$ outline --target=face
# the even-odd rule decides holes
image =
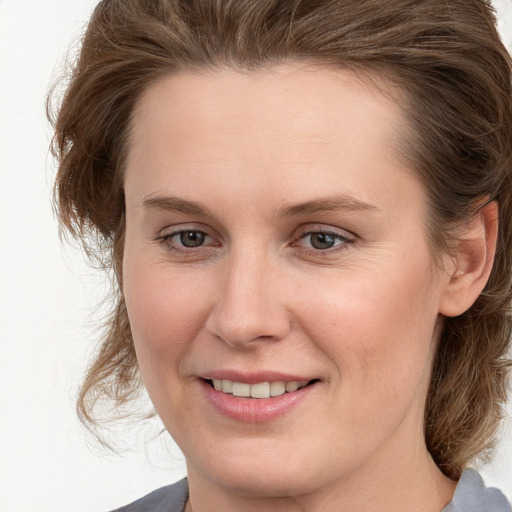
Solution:
[[[423,415],[445,278],[434,269],[425,231],[426,199],[423,187],[395,150],[406,124],[400,108],[391,99],[347,71],[288,64],[256,72],[219,71],[200,74],[185,72],[171,75],[150,86],[136,107],[126,172],[126,236],[123,269],[124,292],[141,374],[158,414],[186,456],[189,476],[246,495],[289,495],[327,488],[356,475],[368,474],[426,452],[423,439]]]

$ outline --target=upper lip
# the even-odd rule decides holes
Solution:
[[[297,381],[309,381],[315,379],[315,377],[309,377],[305,375],[283,373],[278,371],[269,371],[245,372],[233,369],[220,369],[208,371],[202,374],[201,378],[205,380],[230,380],[228,381],[250,384],[254,384],[264,382],[273,382],[282,381],[286,382]]]

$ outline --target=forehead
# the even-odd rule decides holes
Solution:
[[[407,123],[396,98],[398,93],[376,76],[360,75],[351,71],[312,64],[290,63],[256,71],[225,69],[201,72],[182,71],[168,75],[149,86],[137,104],[132,119],[125,183],[138,191],[138,196],[153,193],[155,188],[168,186],[169,174],[173,176],[175,183],[189,177],[191,192],[198,182],[205,182],[215,175],[217,182],[225,180],[226,190],[240,180],[254,191],[260,188],[272,189],[285,186],[289,194],[294,194],[293,183],[307,184],[312,192],[324,197],[326,185],[322,180],[324,168],[337,169],[345,176],[347,192],[369,202],[372,187],[381,181],[386,172],[374,172],[376,167],[393,168],[402,167],[398,148]],[[366,186],[362,188],[361,173],[366,179]]]
[[[360,73],[319,64],[297,63],[287,63],[252,71],[224,68],[195,72],[184,70],[167,75],[149,86],[137,103],[132,118],[132,138],[141,138],[149,127],[157,131],[164,129],[181,140],[191,136],[202,136],[213,128],[220,128],[226,132],[232,129],[241,137],[257,124],[266,126],[265,132],[259,134],[261,138],[283,135],[296,138],[309,138],[313,141],[321,136],[325,140],[349,136],[348,132],[344,133],[343,127],[350,125],[351,139],[355,140],[364,132],[365,137],[376,135],[380,138],[385,135],[390,145],[404,132],[405,118],[399,105],[406,103],[400,91],[378,74]],[[245,126],[246,130],[239,132],[240,126]]]

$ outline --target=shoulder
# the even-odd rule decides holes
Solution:
[[[158,489],[134,502],[128,505],[116,509],[111,512],[183,512],[188,496],[188,483],[186,478],[174,484]]]
[[[501,491],[495,488],[490,488],[486,487],[480,474],[476,471],[472,469],[466,469],[462,474],[458,484],[452,501],[441,511],[443,512],[512,512],[511,506]]]

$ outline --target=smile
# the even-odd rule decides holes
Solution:
[[[214,389],[223,393],[239,397],[263,399],[280,396],[286,393],[292,393],[304,387],[314,381],[288,381],[262,382],[251,384],[226,380],[214,379],[210,381]]]

